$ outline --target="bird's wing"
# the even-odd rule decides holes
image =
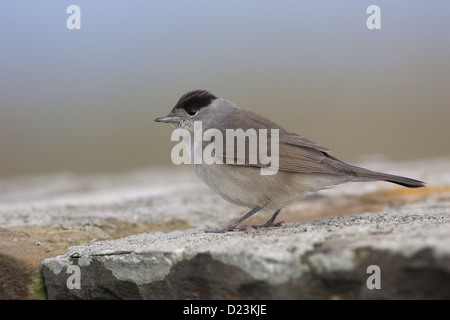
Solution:
[[[278,153],[279,165],[278,170],[300,173],[316,173],[346,175],[353,175],[352,166],[348,165],[331,155],[330,150],[315,143],[297,134],[290,132],[264,117],[249,111],[238,109],[238,111],[230,113],[226,119],[221,122],[221,128],[234,129],[241,129],[246,132],[249,129],[255,129],[258,134],[258,138],[261,139],[261,135],[259,129],[267,129],[268,135],[266,144],[268,157],[276,156],[276,151],[271,148],[272,141],[270,135],[271,129],[279,129],[279,134]],[[225,149],[225,133],[223,129],[224,139],[224,155],[220,154],[215,155],[223,158],[224,164],[228,158],[230,164],[251,166],[258,167],[267,167],[271,164],[263,163],[258,155],[252,155],[247,145],[246,148],[244,158],[237,151],[237,143],[235,143],[234,150],[234,154],[226,154]]]
[[[351,166],[339,160],[333,156],[329,150],[306,139],[293,133],[289,133],[280,137],[279,148],[279,170],[300,173],[318,173],[327,174],[350,175],[354,175]]]
[[[251,128],[256,130],[265,129],[270,133],[270,129],[279,129],[278,159],[279,161],[278,170],[299,173],[313,173],[352,176],[359,179],[364,179],[357,181],[376,180],[382,180],[413,188],[426,186],[424,182],[404,177],[377,172],[348,164],[334,157],[329,150],[299,135],[288,131],[269,120],[263,117],[253,113],[249,116],[248,111],[239,110],[230,114],[226,121],[223,122],[221,128],[242,129],[245,131]],[[223,160],[229,159],[236,165],[252,166],[262,168],[272,166],[259,160],[258,156],[251,158],[247,149],[245,155],[240,155],[234,147],[234,154],[224,156]],[[276,151],[271,148],[271,138],[267,138],[266,144],[269,156],[276,155]],[[257,136],[260,140],[261,135]]]

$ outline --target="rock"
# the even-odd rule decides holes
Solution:
[[[67,254],[44,260],[42,266],[49,298],[54,299],[279,299],[366,299],[370,298],[397,299],[413,298],[418,299],[450,299],[450,239],[449,208],[420,205],[407,206],[398,211],[330,218],[308,223],[290,224],[277,228],[220,234],[205,233],[203,229],[192,229],[181,232],[141,234],[115,240],[103,241],[69,248]],[[66,272],[68,266],[78,266],[80,289],[69,289],[66,284],[71,274]],[[371,284],[380,285],[380,289],[371,289]],[[376,266],[378,274],[374,274],[370,266]]]
[[[281,228],[222,234],[204,234],[205,228],[215,228],[226,225],[243,214],[246,210],[231,205],[212,192],[195,177],[190,168],[153,168],[120,174],[56,174],[0,180],[0,299],[117,298],[234,298],[259,297],[278,298],[301,297],[350,298],[443,297],[442,285],[448,283],[448,212],[450,205],[450,160],[445,158],[400,162],[382,160],[365,160],[359,164],[374,169],[428,181],[428,188],[408,189],[385,183],[350,183],[317,193],[283,210],[279,217],[287,223]],[[379,265],[381,274],[381,289],[368,290],[366,285],[368,264]],[[263,223],[271,212],[254,215],[248,224]],[[80,289],[69,289],[66,284],[76,280],[77,265],[80,269]]]
[[[181,230],[192,227],[216,223],[215,218],[219,221],[229,219],[239,213],[239,209],[229,204],[213,193],[194,176],[190,168],[149,168],[121,174],[93,174],[79,175],[67,173],[58,173],[36,176],[0,179],[0,299],[46,299],[46,294],[41,269],[41,263],[43,259],[65,253],[69,246],[86,243],[100,239],[113,239],[144,232]],[[222,215],[216,217],[216,212]]]

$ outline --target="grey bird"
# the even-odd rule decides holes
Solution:
[[[252,228],[279,226],[282,222],[275,223],[275,220],[282,208],[305,197],[309,193],[347,182],[374,181],[386,181],[410,188],[424,187],[425,183],[421,181],[399,176],[377,172],[348,164],[334,157],[329,150],[299,135],[289,131],[268,119],[253,112],[241,109],[231,102],[218,97],[205,90],[194,90],[183,95],[167,116],[156,118],[157,122],[169,123],[175,129],[182,128],[194,135],[194,121],[201,121],[203,131],[214,128],[222,132],[225,138],[227,129],[254,129],[258,132],[262,129],[278,129],[279,134],[278,149],[278,170],[276,174],[270,175],[260,175],[260,169],[267,165],[259,161],[255,163],[245,153],[245,159],[240,159],[235,149],[235,154],[218,153],[217,157],[232,157],[235,161],[231,164],[225,161],[221,164],[196,164],[192,161],[194,171],[199,178],[225,199],[235,204],[251,209],[249,212],[226,227],[209,232],[223,232],[237,230],[247,230],[249,226],[239,226],[243,221],[262,209],[275,211],[265,224],[251,226]],[[192,156],[194,152],[194,144],[192,139],[190,145],[186,146]]]

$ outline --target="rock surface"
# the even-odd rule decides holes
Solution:
[[[210,234],[196,228],[182,232],[140,234],[117,240],[104,241],[70,248],[65,255],[44,260],[43,269],[48,294],[51,299],[91,298],[112,299],[303,299],[313,298],[326,299],[355,299],[378,298],[394,299],[411,298],[450,298],[450,242],[448,209],[409,207],[393,213],[367,214],[327,219],[309,223],[286,225],[280,228],[223,234]],[[71,274],[66,271],[72,265],[78,266],[80,289],[69,289],[66,284]],[[372,282],[380,285],[380,289],[368,289],[367,281],[374,271],[369,266],[378,266],[379,279]]]
[[[103,174],[82,176],[70,174],[61,174],[0,180],[0,298],[25,299],[47,298],[54,299],[88,298],[159,299],[191,298],[196,299],[266,298],[270,299],[313,298],[449,298],[450,270],[449,254],[450,158],[406,162],[395,162],[383,160],[368,160],[359,164],[372,169],[417,178],[428,182],[428,188],[406,189],[386,183],[351,183],[321,192],[283,210],[279,217],[288,223],[280,228],[218,234],[205,233],[204,229],[222,227],[246,212],[229,204],[213,193],[197,179],[189,168],[162,169],[158,168],[114,175]],[[371,265],[379,266],[381,289],[369,289],[366,282],[371,275],[366,269]],[[80,289],[69,289],[77,270],[70,266],[79,266]],[[264,222],[272,213],[265,213],[248,220],[249,224]]]

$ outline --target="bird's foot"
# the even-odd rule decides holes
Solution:
[[[206,230],[207,233],[223,233],[231,231],[247,231],[261,228],[278,227],[285,223],[283,222],[285,221],[275,222],[277,223],[267,221],[266,223],[259,225],[244,225],[238,226],[230,225],[226,227],[220,229],[214,230]]]
[[[204,232],[209,233],[222,233],[230,231],[231,231],[235,230],[228,227],[224,227],[224,228],[213,230],[207,230]]]
[[[254,229],[263,228],[274,227],[278,227],[285,223],[283,222],[285,221],[276,222],[276,223],[267,221],[269,222],[263,223],[265,224],[255,225],[250,226]]]

